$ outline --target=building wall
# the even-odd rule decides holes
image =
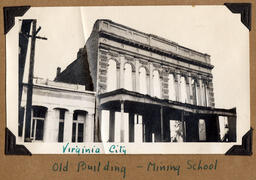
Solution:
[[[98,45],[99,35],[97,31],[96,31],[98,28],[98,23],[96,22],[94,26],[91,34],[86,43],[86,46],[83,48],[86,48],[87,55],[87,59],[89,66],[90,74],[92,78],[93,84],[93,91],[96,91],[97,87],[98,83],[97,85],[98,74],[97,76],[99,70],[98,69],[98,64],[99,62],[97,61],[98,57]]]
[[[40,141],[47,142],[57,142],[59,141],[58,137],[60,128],[60,121],[64,123],[64,135],[62,142],[72,142],[72,133],[73,123],[77,123],[81,119],[80,121],[83,126],[84,133],[83,134],[83,141],[88,141],[93,142],[94,128],[95,104],[95,92],[85,91],[83,86],[79,85],[75,85],[50,81],[41,79],[35,79],[34,82],[33,88],[32,109],[31,128],[32,129],[33,118],[37,118],[33,114],[36,108],[43,108],[47,111],[39,113],[46,113],[42,116],[44,121],[43,132],[43,139]],[[25,113],[27,94],[27,87],[28,86],[24,85],[21,105]],[[24,136],[25,118],[25,114],[24,112],[23,127],[23,131],[22,136]],[[61,120],[61,116],[60,111],[64,111],[64,119]]]
[[[133,90],[139,92],[140,87],[139,80],[140,67],[146,68],[147,82],[147,94],[154,96],[153,89],[153,72],[158,70],[160,78],[161,94],[159,98],[164,99],[169,99],[169,95],[168,78],[169,74],[173,74],[175,79],[176,98],[177,102],[182,100],[180,86],[182,77],[184,77],[186,84],[187,102],[192,104],[194,98],[192,92],[191,78],[196,81],[197,91],[198,96],[197,105],[214,107],[214,97],[211,71],[213,67],[210,63],[210,59],[209,55],[204,54],[185,48],[165,39],[139,32],[124,26],[105,20],[98,20],[95,25],[91,37],[100,35],[98,42],[99,49],[97,51],[98,72],[97,77],[97,92],[102,93],[107,92],[108,72],[109,60],[114,60],[116,64],[117,84],[116,88],[124,88],[125,77],[124,76],[124,65],[128,63],[132,66],[133,78],[134,83]],[[203,87],[206,86],[207,100],[207,105],[203,99]],[[166,53],[167,50],[170,54]]]

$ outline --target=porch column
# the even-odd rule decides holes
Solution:
[[[101,112],[100,128],[101,141],[104,142],[108,142],[109,140],[109,121],[110,123],[109,119],[110,115],[109,110],[106,110],[102,109]]]
[[[121,130],[120,132],[121,122],[121,113],[119,112],[115,112],[115,124],[114,128],[115,126],[114,133],[114,142],[120,142],[121,134],[120,135]]]
[[[135,124],[134,131],[135,131],[134,136],[134,142],[137,143],[142,143],[143,141],[143,125],[142,116],[137,114],[135,114],[134,117],[134,126]]]
[[[109,117],[110,115],[109,120],[110,120],[109,123],[110,123],[109,126],[109,142],[114,142],[115,138],[115,111],[111,110],[110,109],[110,113]]]
[[[72,135],[73,119],[73,110],[68,110],[70,111],[65,111],[64,129],[64,142],[71,142],[72,140]]]
[[[44,136],[43,141],[46,142],[58,142],[58,133],[59,117],[59,110],[49,109],[48,109],[45,120],[44,125]]]
[[[120,126],[120,142],[129,142],[129,131],[128,133],[129,128],[128,125],[129,121],[128,117],[128,113],[124,113],[124,101],[121,101],[121,117],[120,121],[121,119]]]
[[[89,113],[86,115],[86,119],[84,125],[85,125],[84,130],[85,131],[84,134],[84,142],[93,142],[94,132],[94,115],[93,113]]]

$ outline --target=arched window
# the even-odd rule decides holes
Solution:
[[[205,85],[206,84],[202,83],[202,87],[201,98],[202,106],[205,106]]]
[[[199,141],[206,141],[206,129],[205,120],[203,119],[199,119],[199,120],[198,124],[199,122],[198,126],[199,128],[198,127],[199,131]]]
[[[153,96],[160,98],[161,98],[161,89],[160,78],[159,73],[156,69],[154,72],[153,70]]]
[[[133,88],[132,73],[132,66],[130,64],[126,63],[124,67],[124,88],[130,91],[134,90],[133,89],[132,86]]]
[[[110,59],[109,62],[109,64],[107,72],[107,92],[112,91],[117,89],[117,73],[116,62],[114,60]]]
[[[200,87],[198,83],[196,83],[196,99],[197,105],[200,105]]]
[[[202,89],[203,93],[202,91],[202,103],[204,106],[208,106],[208,96],[207,85],[208,84],[204,83],[203,83],[202,87],[203,85]]]
[[[142,66],[139,70],[139,84],[140,82],[139,87],[139,93],[143,94],[147,94],[147,80],[146,69],[143,67]]]
[[[169,74],[168,78],[169,78],[168,82],[169,94],[169,100],[175,101],[176,99],[176,94],[175,87],[174,78],[173,74]]]
[[[58,110],[59,116],[59,125],[58,138],[58,142],[63,142],[64,136],[64,130],[65,116],[65,112],[68,110],[60,108],[55,110]]]
[[[185,103],[188,102],[187,100],[186,85],[185,77],[182,76],[180,82],[181,97],[181,102]]]
[[[32,113],[33,113],[32,117],[31,126],[31,139],[34,140],[39,140],[39,141],[43,140],[44,132],[44,128],[45,120],[47,109],[46,107],[38,106],[33,106],[32,109],[33,109]]]
[[[83,142],[84,140],[84,128],[85,130],[84,126],[86,118],[86,116],[87,112],[85,111],[76,110],[75,112],[74,110],[73,117],[72,136],[72,142]]]
[[[193,100],[193,104],[196,105],[197,105],[197,84],[195,80],[193,78],[191,81],[192,90]]]

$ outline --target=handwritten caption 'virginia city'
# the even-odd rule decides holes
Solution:
[[[67,173],[71,171],[73,171],[79,173],[95,173],[106,172],[113,173],[117,176],[119,176],[124,179],[126,178],[128,171],[128,169],[123,165],[118,164],[120,163],[109,162],[111,161],[103,162],[100,161],[96,162],[89,162],[81,160],[76,162],[69,162],[67,159],[66,161],[58,162],[53,163],[51,168],[53,172],[60,173]],[[138,165],[131,169],[137,168],[141,170],[145,171],[145,173],[149,172],[156,173],[170,172],[173,175],[180,176],[184,170],[199,171],[216,171],[218,168],[218,160],[209,161],[197,160],[187,160],[184,164],[162,163],[163,162],[157,163],[159,162],[148,161],[148,162],[144,164]]]
[[[74,145],[67,143],[66,144],[62,146],[62,153],[65,154],[100,154],[105,152],[101,149],[101,148],[94,145],[90,146],[80,145]],[[125,154],[127,153],[126,149],[124,145],[120,145],[112,144],[112,146],[111,144],[107,150],[104,151],[109,151],[104,153],[117,154]]]

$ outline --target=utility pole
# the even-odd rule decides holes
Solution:
[[[39,39],[47,40],[48,39],[44,37],[40,37],[36,36],[41,29],[41,27],[40,26],[37,30],[36,27],[37,21],[38,20],[34,19],[32,21],[32,35],[27,36],[30,37],[31,37],[31,49],[30,54],[29,73],[28,77],[27,94],[26,111],[25,128],[25,132],[24,141],[27,142],[31,142],[30,134],[31,130],[31,116],[32,104],[33,86],[34,68],[34,62],[35,50],[36,38]]]

